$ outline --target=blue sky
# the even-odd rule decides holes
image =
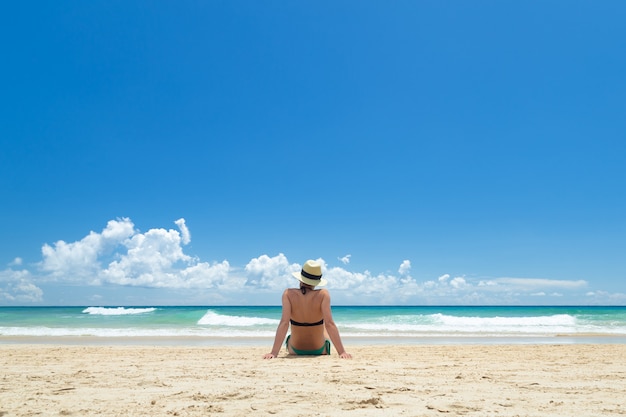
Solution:
[[[36,2],[5,4],[0,20],[1,52],[0,183],[2,226],[0,237],[0,305],[46,305],[279,304],[281,289],[298,283],[289,275],[308,259],[322,259],[334,304],[626,304],[626,4],[621,1],[587,2],[557,1],[401,1],[387,2],[187,1],[171,2],[103,1]]]

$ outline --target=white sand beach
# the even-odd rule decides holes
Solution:
[[[291,357],[282,352],[278,359],[261,360],[268,347],[213,347],[26,345],[0,345],[0,416],[205,416],[209,415],[230,416],[397,416],[601,416],[626,414],[626,345],[597,344],[559,345],[470,345],[356,346],[350,349],[355,359],[342,361],[337,355],[316,357]]]

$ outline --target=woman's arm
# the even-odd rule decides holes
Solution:
[[[272,350],[271,352],[264,355],[263,359],[271,359],[277,357],[283,342],[285,338],[289,328],[289,320],[291,316],[291,306],[290,301],[287,295],[287,290],[285,290],[282,297],[282,313],[280,322],[278,325]]]
[[[325,327],[328,334],[335,348],[339,354],[340,358],[348,359],[352,358],[351,354],[347,353],[342,343],[339,331],[333,319],[331,310],[330,301],[330,295],[327,290],[320,290],[324,292],[321,295],[323,296],[322,301],[322,312],[324,320]]]

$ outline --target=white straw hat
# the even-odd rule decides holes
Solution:
[[[322,272],[321,265],[319,262],[311,260],[307,260],[303,266],[301,272],[294,272],[293,276],[300,281],[308,285],[314,286],[322,286],[326,285],[327,281],[322,278]]]

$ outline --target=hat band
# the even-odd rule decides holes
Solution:
[[[314,275],[307,272],[303,270],[301,270],[301,275],[306,278],[319,281],[320,279],[321,281],[321,275]]]

